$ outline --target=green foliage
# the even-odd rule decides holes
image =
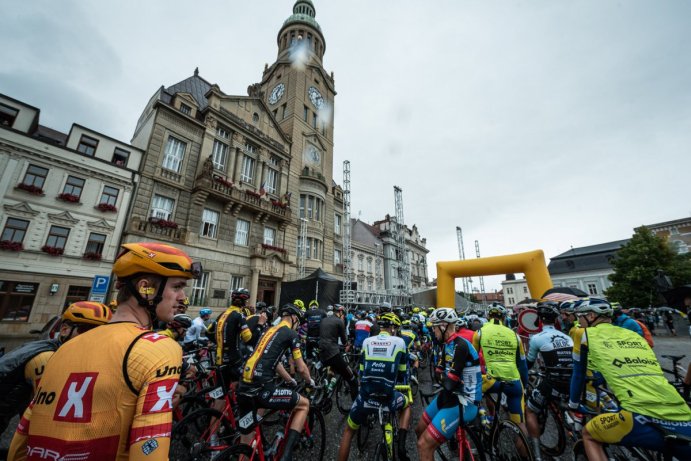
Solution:
[[[614,283],[605,293],[610,301],[616,301],[627,307],[636,307],[659,306],[666,303],[657,290],[655,279],[659,269],[671,278],[674,286],[680,286],[691,282],[691,257],[687,255],[677,255],[671,248],[665,239],[657,236],[645,227],[638,227],[631,240],[620,249],[612,263],[615,272],[608,277]]]

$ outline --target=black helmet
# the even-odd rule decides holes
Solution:
[[[245,288],[240,288],[233,290],[231,294],[231,300],[239,299],[246,300],[250,298],[250,293],[248,292],[250,291]]]
[[[392,311],[392,308],[391,303],[387,302],[382,302],[379,307],[379,312],[380,314],[387,313]]]
[[[192,321],[191,317],[185,314],[178,314],[173,317],[173,320],[168,324],[173,328],[184,328],[186,329],[192,326]]]
[[[296,306],[292,304],[286,304],[280,309],[279,314],[280,316],[289,315],[294,315],[298,317],[300,323],[304,323],[304,315],[302,311]]]
[[[255,307],[255,311],[261,311],[266,310],[267,306],[268,305],[264,302],[260,302],[257,302]]]
[[[556,319],[559,315],[558,303],[551,301],[544,301],[537,304],[537,310],[538,316],[542,319],[552,320]]]

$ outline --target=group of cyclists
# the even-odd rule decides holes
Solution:
[[[398,416],[396,440],[398,459],[407,461],[413,457],[405,444],[414,436],[420,461],[433,460],[437,449],[453,437],[458,427],[499,418],[500,408],[482,403],[485,395],[500,394],[509,417],[531,441],[523,459],[541,460],[541,417],[550,401],[560,401],[578,421],[586,412],[593,415],[581,430],[587,460],[606,461],[605,443],[671,453],[679,459],[691,459],[691,408],[664,376],[643,330],[627,319],[621,307],[595,297],[562,302],[544,301],[537,304],[540,331],[526,339],[507,325],[507,309],[498,302],[475,314],[461,315],[453,308],[392,307],[390,303],[352,309],[336,304],[323,310],[315,300],[306,305],[298,299],[277,309],[260,302],[249,307],[250,292],[242,287],[231,292],[230,306],[213,320],[213,310],[204,307],[194,320],[187,313],[189,306],[184,290],[189,280],[201,276],[201,266],[176,247],[152,243],[125,243],[114,264],[117,295],[113,308],[86,300],[70,305],[64,313],[59,339],[30,343],[1,358],[6,400],[0,407],[4,426],[14,414],[24,412],[9,449],[8,460],[168,460],[174,408],[187,391],[197,370],[182,355],[206,348],[217,368],[219,384],[236,395],[239,413],[273,410],[291,412],[280,461],[291,460],[311,409],[305,390],[317,387],[314,364],[328,368],[344,382],[352,403],[338,448],[338,461],[348,460],[354,435],[383,405]],[[423,354],[431,364],[436,395],[413,425],[411,393],[400,392],[395,386],[417,382],[417,370]],[[618,402],[617,410],[596,414],[590,395],[605,387]],[[225,402],[218,397],[211,405],[222,412]],[[236,442],[249,444],[251,437],[244,433]],[[534,380],[536,368],[540,368],[545,379]]]

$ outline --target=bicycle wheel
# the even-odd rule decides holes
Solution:
[[[351,397],[349,384],[343,379],[340,377],[336,386],[334,394],[336,402],[337,407],[340,413],[344,415],[350,414],[349,413],[353,403],[353,399]]]
[[[533,456],[527,438],[522,432],[519,426],[511,421],[507,420],[503,420],[499,422],[495,432],[492,446],[494,447],[495,459],[502,461],[533,461]]]
[[[608,459],[618,461],[653,461],[657,458],[653,454],[644,449],[635,447],[625,447],[617,445],[606,445],[604,448],[607,455]]]
[[[554,404],[550,404],[547,408],[543,423],[541,420],[540,433],[540,447],[545,453],[553,457],[558,457],[564,452],[566,445],[566,437],[565,428],[559,411]]]
[[[357,434],[357,447],[360,452],[364,451],[365,447],[366,447],[369,435],[374,423],[374,416],[369,414],[366,420],[358,429]]]
[[[388,457],[387,448],[386,444],[383,442],[379,442],[376,447],[370,460],[375,461],[391,461]]]
[[[464,455],[464,460],[471,461],[485,461],[486,459],[485,453],[481,442],[480,437],[472,428],[467,427],[465,428],[466,438],[467,443],[463,445]]]
[[[170,458],[176,461],[199,460],[211,460],[218,452],[227,448],[233,444],[238,433],[232,428],[227,420],[223,418],[221,412],[210,408],[205,408],[190,414],[182,419],[172,430],[170,444]]]
[[[299,442],[295,445],[294,450],[295,455],[293,459],[302,459],[312,461],[321,461],[323,460],[326,443],[326,431],[324,418],[321,412],[315,408],[311,408],[307,418],[307,426],[309,433],[305,430],[301,435]]]
[[[241,444],[243,445],[237,445],[229,448],[220,453],[213,461],[247,461],[252,454],[252,449],[247,445]]]

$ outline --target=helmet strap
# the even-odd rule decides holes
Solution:
[[[150,319],[150,326],[153,326],[153,322],[157,319],[156,310],[158,304],[162,301],[163,293],[167,283],[168,277],[161,277],[158,289],[153,299],[145,299],[138,291],[134,285],[132,279],[128,279],[125,281],[125,285],[130,292],[130,294],[134,296],[137,301],[139,306],[144,307]]]

